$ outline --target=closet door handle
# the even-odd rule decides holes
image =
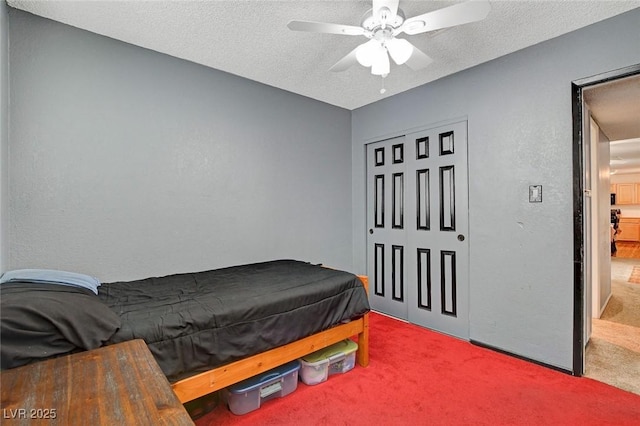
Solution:
[[[458,240],[462,242],[463,241],[465,240],[465,236],[463,234],[459,234],[457,237]]]

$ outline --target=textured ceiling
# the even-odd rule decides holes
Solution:
[[[430,66],[418,72],[392,64],[391,73],[385,80],[386,94],[379,94],[382,79],[370,74],[368,69],[356,65],[341,73],[330,72],[329,68],[366,39],[361,36],[350,36],[293,32],[286,27],[289,20],[308,20],[353,25],[359,25],[361,17],[371,6],[371,0],[315,1],[308,0],[284,1],[256,0],[163,1],[133,0],[124,1],[8,0],[10,6],[119,40],[197,63],[351,110],[523,48],[560,35],[640,6],[640,1],[492,1],[492,10],[485,20],[436,32],[405,37],[435,60]],[[461,1],[400,1],[400,8],[410,17],[455,4]]]
[[[612,174],[640,173],[640,75],[633,76],[598,85],[584,90],[583,95],[592,115],[602,130],[612,142],[610,146],[610,165]]]
[[[603,131],[611,141],[640,138],[640,74],[600,85],[584,90],[584,98]]]
[[[640,174],[640,138],[635,139],[630,139],[612,142],[610,145],[610,166],[611,174]]]

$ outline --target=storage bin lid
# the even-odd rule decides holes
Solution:
[[[344,340],[312,353],[302,358],[305,362],[310,363],[315,363],[335,356],[344,354],[345,356],[350,354],[354,352],[358,349],[358,345],[353,341],[349,339]]]
[[[300,369],[300,363],[296,360],[295,360],[288,363],[257,375],[228,387],[228,391],[231,393],[238,394],[252,391],[262,386],[272,380],[280,378]]]

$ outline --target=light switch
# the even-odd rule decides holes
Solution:
[[[540,185],[530,185],[529,188],[529,202],[532,203],[542,202],[542,186]]]

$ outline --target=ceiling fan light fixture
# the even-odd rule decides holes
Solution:
[[[371,67],[371,73],[374,75],[380,75],[384,77],[389,74],[390,70],[390,64],[389,57],[385,48],[381,46],[381,50],[379,50],[373,63]]]
[[[412,44],[406,40],[402,39],[392,38],[386,42],[386,46],[390,56],[394,61],[397,65],[401,65],[408,61],[413,53],[414,48]]]
[[[363,66],[368,67],[372,66],[376,58],[379,54],[378,50],[381,48],[380,43],[372,39],[367,42],[359,46],[356,51],[356,61]]]

